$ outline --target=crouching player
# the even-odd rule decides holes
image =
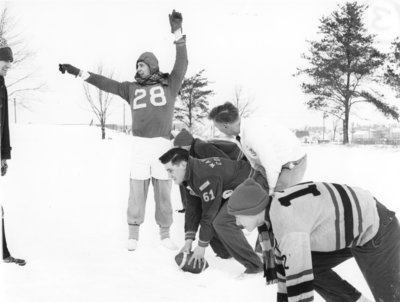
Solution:
[[[234,191],[228,202],[228,212],[236,217],[237,224],[244,226],[249,232],[258,227],[263,240],[262,244],[267,281],[272,282],[278,280],[278,301],[313,301],[313,288],[327,301],[369,301],[331,269],[349,258],[354,257],[376,301],[400,301],[400,226],[395,214],[375,199],[368,191],[355,187],[330,183],[309,182],[293,186],[270,197],[266,193],[255,181],[248,179]]]
[[[227,213],[227,202],[228,194],[247,178],[251,176],[254,172],[248,162],[244,161],[234,161],[224,158],[220,158],[216,157],[203,159],[197,159],[189,156],[189,151],[179,148],[173,148],[161,156],[160,160],[164,165],[166,170],[177,185],[182,184],[194,194],[199,197],[198,203],[201,207],[200,227],[198,245],[194,250],[189,263],[195,266],[203,261],[206,249],[210,243],[211,240],[217,236],[229,254],[246,268],[242,277],[261,272],[263,268],[262,262],[249,244],[242,231],[235,223],[235,218]],[[195,236],[195,230],[193,230],[193,235],[186,238],[185,247],[190,250]],[[265,178],[261,177],[256,179],[261,183],[265,182],[262,186],[267,186]],[[192,209],[187,208],[187,212],[192,212]],[[192,203],[188,203],[188,207],[192,206]]]

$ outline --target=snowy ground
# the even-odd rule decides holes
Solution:
[[[194,275],[179,271],[173,259],[176,253],[162,248],[159,243],[158,229],[155,225],[153,195],[149,193],[146,219],[141,231],[140,246],[136,252],[125,251],[125,242],[127,237],[126,210],[129,172],[128,137],[122,134],[107,132],[112,139],[101,141],[99,129],[85,126],[64,126],[12,125],[13,158],[9,163],[9,173],[2,181],[2,201],[6,211],[6,228],[10,250],[14,256],[26,258],[28,264],[24,267],[8,264],[0,264],[1,274],[0,301],[13,302],[114,301],[156,302],[203,301],[275,301],[276,291],[275,286],[265,286],[261,275],[243,280],[235,278],[245,269],[233,260],[218,260],[209,249],[205,255],[211,267],[201,275]],[[400,200],[398,192],[398,172],[400,168],[400,148],[318,145],[306,146],[309,158],[309,165],[305,180],[316,180],[331,181],[364,187],[373,192],[377,198],[391,209],[400,213]],[[368,297],[372,296],[354,261],[350,260],[340,266],[337,270]],[[183,215],[175,212],[171,236],[179,246],[183,245]],[[176,210],[181,207],[178,189],[173,187],[173,205]],[[252,234],[248,238],[253,244],[256,234]],[[318,296],[316,301],[323,301]]]

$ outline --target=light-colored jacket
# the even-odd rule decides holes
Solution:
[[[272,123],[267,120],[257,117],[251,118],[242,118],[240,125],[240,144],[243,152],[250,162],[253,168],[261,172],[267,179],[270,188],[270,192],[273,192],[282,169],[282,166],[290,162],[299,160],[306,154],[299,141],[291,130],[275,123]]]
[[[277,242],[277,249],[283,262],[285,276],[278,273],[278,293],[282,296],[287,296],[289,302],[312,301],[313,297],[313,289],[312,284],[314,280],[311,251],[330,252],[357,246],[362,246],[375,236],[379,228],[379,218],[375,199],[371,193],[360,188],[340,184],[312,182],[291,186],[282,192],[276,192],[272,200],[269,215],[274,235]]]

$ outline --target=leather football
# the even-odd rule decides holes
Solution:
[[[202,272],[207,268],[209,267],[208,262],[204,259],[201,264],[200,267],[197,263],[196,267],[193,267],[194,262],[192,262],[189,266],[188,262],[194,252],[187,253],[183,253],[181,252],[175,256],[175,260],[177,264],[183,271],[188,272],[195,274],[198,274]]]

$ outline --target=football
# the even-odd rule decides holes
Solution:
[[[177,264],[183,271],[188,272],[195,274],[198,274],[202,272],[207,268],[210,267],[205,259],[204,260],[200,266],[198,265],[195,267],[193,267],[193,261],[189,266],[188,262],[194,252],[186,253],[181,252],[175,256],[175,260]]]

